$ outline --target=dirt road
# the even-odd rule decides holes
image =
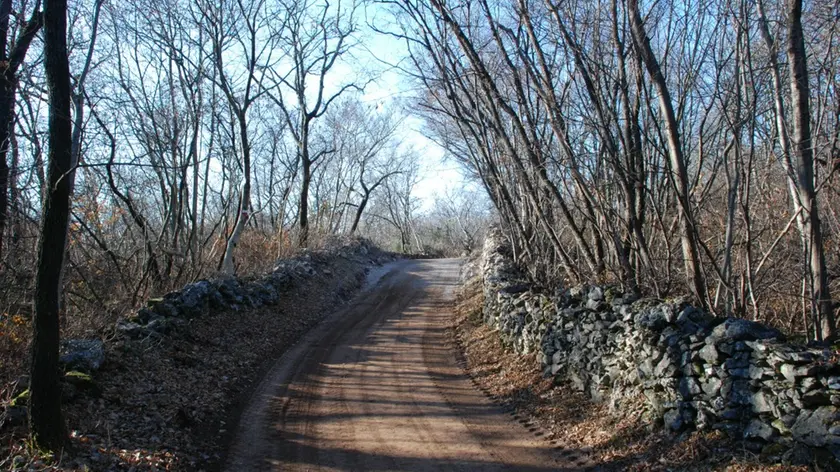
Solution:
[[[350,307],[335,314],[311,331],[276,363],[255,392],[240,421],[237,435],[228,457],[228,471],[285,470],[488,470],[546,471],[561,468],[546,443],[531,435],[474,387],[457,362],[458,357],[447,328],[451,324],[454,290],[458,282],[458,260],[399,261],[383,268],[380,281],[357,297]]]

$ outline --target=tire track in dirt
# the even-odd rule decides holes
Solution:
[[[571,462],[564,463],[551,449],[551,445],[527,432],[473,384],[461,366],[450,333],[454,292],[458,282],[459,260],[398,261],[378,284],[362,293],[346,309],[333,315],[313,330],[281,358],[258,387],[240,420],[236,439],[229,453],[228,470],[431,470],[544,471],[576,468]]]

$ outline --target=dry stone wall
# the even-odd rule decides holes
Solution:
[[[781,332],[745,319],[715,317],[680,300],[666,301],[639,298],[611,287],[584,286],[550,292],[533,288],[513,264],[508,244],[496,229],[486,237],[482,261],[485,300],[483,322],[498,330],[504,344],[520,354],[536,354],[546,376],[558,376],[595,400],[607,402],[616,412],[642,404],[646,415],[674,431],[715,429],[745,440],[748,447],[758,450],[802,449],[803,445],[840,455],[840,368],[831,350],[813,349],[786,343]]]
[[[289,290],[301,281],[314,277],[320,273],[327,275],[331,272],[330,263],[338,258],[356,261],[361,269],[367,265],[377,265],[396,258],[393,254],[383,252],[364,239],[355,239],[339,246],[319,251],[307,252],[293,258],[280,260],[269,274],[263,276],[247,279],[232,277],[223,277],[191,283],[178,290],[148,301],[146,306],[117,323],[117,332],[130,338],[157,337],[169,334],[188,324],[189,320],[214,310],[237,310],[277,304],[281,293]]]

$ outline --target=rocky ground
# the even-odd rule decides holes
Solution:
[[[90,375],[82,373],[69,374],[65,382],[65,410],[72,448],[59,457],[43,456],[27,447],[24,421],[13,415],[25,401],[25,394],[15,401],[12,397],[4,402],[0,423],[0,470],[188,470],[218,470],[240,410],[253,386],[270,364],[327,314],[352,297],[363,282],[367,268],[389,256],[370,254],[363,252],[308,255],[305,270],[295,269],[273,296],[272,304],[255,307],[233,304],[224,309],[210,310],[211,314],[186,318],[146,316],[152,318],[125,322],[104,340],[104,363]],[[25,386],[22,381],[14,393],[19,396]]]
[[[818,466],[790,466],[764,462],[761,456],[751,453],[739,443],[727,439],[719,432],[670,434],[660,426],[647,423],[631,407],[617,415],[610,412],[605,404],[594,403],[569,385],[543,377],[539,361],[534,355],[522,356],[503,349],[499,335],[483,324],[481,312],[483,301],[480,278],[474,277],[467,281],[460,294],[453,335],[463,351],[466,369],[477,385],[500,403],[511,409],[521,421],[532,425],[535,432],[558,448],[588,452],[588,465],[597,470],[663,471],[681,470],[696,471],[715,470],[738,471],[788,471],[827,470]]]

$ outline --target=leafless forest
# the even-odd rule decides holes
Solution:
[[[419,181],[419,150],[400,140],[407,113],[399,100],[366,102],[362,93],[377,81],[377,61],[370,68],[348,67],[364,50],[363,39],[372,35],[363,18],[366,5],[356,2],[323,2],[303,0],[109,2],[96,0],[69,4],[67,33],[71,77],[73,190],[63,295],[65,328],[95,332],[143,300],[217,272],[247,274],[268,270],[276,259],[301,247],[318,247],[331,237],[356,233],[371,236],[390,249],[409,252],[469,250],[476,236],[479,207],[466,195],[441,195],[433,209],[421,213],[412,191]],[[31,311],[39,227],[47,184],[47,86],[44,73],[41,6],[37,1],[3,1],[0,15],[5,87],[0,106],[2,153],[0,172],[0,230],[2,234],[0,312],[15,315]]]
[[[790,333],[803,333],[810,339],[830,339],[835,333],[833,293],[837,293],[838,257],[838,184],[840,114],[838,26],[840,6],[837,2],[744,0],[662,1],[613,0],[594,2],[512,0],[508,1],[392,1],[396,22],[382,32],[405,41],[411,53],[405,70],[426,87],[420,103],[431,135],[485,186],[516,249],[516,256],[537,280],[580,282],[598,280],[666,298],[690,293],[695,302],[715,312],[766,321]]]
[[[402,252],[459,255],[475,246],[488,205],[466,191],[442,194],[423,209],[414,191],[421,180],[421,149],[406,136],[408,112],[402,97],[370,100],[365,94],[389,67],[366,48],[374,33],[365,16],[374,5],[363,1],[259,0],[116,2],[101,0],[0,0],[0,347],[0,383],[4,384],[31,368],[30,427],[36,443],[53,449],[62,443],[57,362],[59,338],[110,336],[117,320],[146,301],[195,280],[220,274],[250,275],[267,272],[278,259],[303,249],[321,247],[347,235],[369,236],[386,249]]]
[[[179,0],[130,1],[0,0],[0,352],[1,359],[15,359],[32,342],[30,425],[37,443],[49,446],[63,442],[50,425],[60,424],[56,372],[59,336],[102,336],[130,307],[202,277],[263,272],[279,257],[350,235],[366,235],[391,250],[455,256],[476,248],[487,220],[482,201],[491,202],[522,266],[544,287],[598,281],[660,298],[685,296],[714,313],[764,321],[810,341],[834,340],[838,270],[840,134],[840,1],[696,0],[675,1],[453,0]],[[454,189],[423,210],[416,194],[425,154],[404,136],[410,121],[423,123],[422,130],[487,196]],[[408,93],[384,101],[365,98],[385,71],[401,73]],[[400,44],[400,55],[376,51],[385,44]]]

